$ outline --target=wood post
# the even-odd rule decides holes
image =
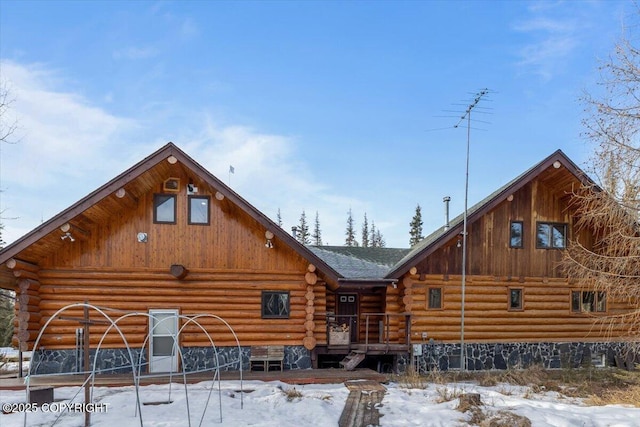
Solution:
[[[123,188],[119,188],[114,194],[126,208],[132,209],[136,207],[138,202],[136,198],[134,197],[128,192]]]
[[[6,265],[9,269],[14,270],[24,270],[34,272],[38,272],[40,268],[36,265],[28,262],[13,258],[6,261]]]
[[[315,270],[316,269],[313,264],[309,264],[307,269],[308,271],[305,275],[305,281],[307,285],[305,297],[307,301],[307,306],[305,310],[306,314],[305,329],[306,333],[302,343],[307,350],[313,350],[318,342],[314,336],[315,324],[313,320],[315,312],[314,300],[315,300],[314,286],[318,280]]]
[[[39,304],[41,299],[39,293],[40,284],[38,273],[39,269],[38,265],[21,260],[13,258],[6,261],[6,266],[13,271],[13,275],[18,279],[16,297],[16,319],[14,329],[14,334],[18,341],[18,347],[20,351],[25,351],[30,349],[33,345],[39,331],[41,318]]]
[[[171,274],[178,279],[182,279],[186,277],[188,273],[188,272],[187,268],[182,265],[178,264],[173,264],[175,265],[171,265],[170,270]]]

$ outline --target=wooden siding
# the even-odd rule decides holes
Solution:
[[[524,277],[520,280],[509,280],[504,277],[480,276],[467,276],[465,290],[465,341],[470,342],[536,342],[559,341],[600,341],[619,338],[615,332],[608,331],[607,324],[596,323],[593,315],[571,312],[570,296],[572,290],[582,290],[579,285],[571,284],[565,279],[553,278]],[[461,276],[424,275],[411,277],[413,302],[412,311],[412,343],[422,343],[422,333],[427,333],[427,339],[433,339],[437,342],[456,342],[460,340],[461,318]],[[427,309],[427,296],[429,287],[442,287],[443,309]],[[509,288],[523,289],[523,310],[508,310]],[[606,315],[619,314],[630,308],[622,302],[609,300]]]
[[[143,267],[168,268],[173,264],[181,264],[188,268],[255,269],[290,270],[293,264],[303,264],[302,271],[306,268],[305,261],[292,250],[276,241],[273,249],[265,249],[265,229],[247,214],[224,199],[220,201],[215,198],[215,189],[200,186],[198,196],[211,196],[210,207],[211,220],[209,225],[188,225],[188,199],[183,183],[188,182],[189,176],[178,176],[181,180],[181,189],[177,195],[177,213],[176,224],[153,224],[153,195],[161,191],[160,185],[155,191],[140,196],[137,207],[120,211],[102,224],[94,227],[88,240],[64,241],[64,245],[40,262],[41,269],[73,267],[91,267],[127,269]],[[136,239],[137,232],[145,232],[148,236],[148,243],[138,243]]]
[[[216,190],[194,176],[185,168],[165,163],[161,169],[143,175],[144,182],[132,188],[149,189],[148,193],[134,193],[136,202],[123,209],[107,204],[90,208],[92,218],[99,220],[91,225],[87,239],[63,240],[56,251],[39,260],[39,305],[30,307],[30,311],[39,314],[39,321],[29,323],[27,341],[31,346],[41,326],[58,310],[66,305],[86,301],[100,307],[122,310],[116,317],[127,311],[147,312],[151,309],[178,309],[182,315],[210,313],[225,319],[237,333],[241,345],[302,345],[304,338],[313,334],[319,343],[326,342],[326,322],[313,320],[314,311],[325,312],[325,284],[322,279],[311,285],[305,280],[309,263],[293,249],[276,238],[271,249],[266,247],[265,228],[247,213],[226,199],[216,199]],[[176,224],[154,224],[153,219],[153,194],[161,192],[162,181],[169,176],[180,179],[180,191],[176,193],[177,209]],[[261,295],[263,291],[290,291],[290,319],[261,319]],[[66,320],[56,320],[50,326],[40,345],[50,348],[72,348],[75,344],[75,331],[79,323]],[[198,196],[210,196],[210,225],[188,225],[188,199],[185,186],[190,181],[199,187]],[[131,346],[141,346],[148,331],[148,318],[137,317],[123,321],[126,336]],[[201,321],[211,333],[216,345],[235,345],[233,337],[220,322],[208,318]],[[207,346],[210,342],[196,326],[188,326],[182,335],[181,344],[187,346]],[[173,264],[183,265],[189,272],[182,281],[171,275],[170,269]],[[113,331],[102,345],[109,347],[122,347],[121,339]],[[106,326],[91,326],[92,346],[96,344]],[[82,317],[82,308],[65,312],[65,317]],[[147,233],[149,241],[140,244],[136,237],[139,232]],[[94,312],[90,317],[97,320],[100,316]]]
[[[468,256],[467,273],[473,275],[485,275],[515,277],[565,277],[559,267],[562,257],[562,250],[536,248],[536,222],[568,223],[568,239],[578,239],[584,243],[589,243],[589,236],[585,233],[579,236],[572,234],[573,219],[568,208],[568,195],[564,192],[553,192],[543,181],[534,180],[513,194],[513,200],[506,199],[476,220],[468,224]],[[462,247],[457,247],[461,236],[455,236],[423,261],[417,264],[418,272],[426,274],[462,274]],[[511,221],[521,221],[523,225],[523,248],[510,248],[510,225]]]

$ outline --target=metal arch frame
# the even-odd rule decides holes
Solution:
[[[102,315],[110,324],[103,334],[97,346],[91,371],[83,371],[90,374],[80,387],[78,391],[71,399],[72,402],[87,383],[91,379],[90,399],[93,400],[97,362],[97,356],[107,335],[114,327],[122,339],[128,354],[130,363],[119,368],[131,367],[136,395],[136,406],[135,413],[140,415],[140,426],[144,427],[140,402],[139,387],[141,375],[142,356],[152,333],[151,329],[147,335],[140,350],[137,367],[137,376],[136,371],[135,359],[130,345],[118,323],[124,319],[136,316],[144,316],[149,319],[157,317],[145,312],[127,312],[114,320],[104,312],[107,311],[117,311],[109,308],[103,308],[87,303],[73,303],[61,308],[52,315],[41,329],[34,344],[33,351],[36,352],[40,341],[48,325],[62,313],[71,308],[80,307],[93,309]],[[243,406],[243,395],[242,352],[239,340],[235,332],[228,322],[216,315],[205,313],[193,315],[179,315],[175,317],[186,321],[173,336],[172,358],[177,356],[184,362],[183,352],[178,343],[178,339],[185,327],[192,323],[196,325],[207,337],[214,352],[216,363],[212,380],[212,386],[207,397],[199,425],[202,425],[210,400],[216,378],[218,378],[219,421],[222,422],[222,406],[220,376],[219,372],[220,364],[218,351],[211,336],[197,319],[204,318],[212,318],[218,320],[226,326],[234,337],[237,346],[240,377],[241,410]],[[182,373],[189,426],[191,426],[191,421],[187,382],[186,377],[187,373],[181,368]],[[38,374],[31,375],[34,365],[30,365],[25,389],[27,401],[30,390],[30,377]],[[171,393],[172,372],[169,372],[169,401]],[[54,421],[52,425],[56,424],[64,412],[63,410]],[[23,425],[27,427],[27,412],[25,412]],[[56,375],[69,375],[67,373]],[[205,368],[204,372],[210,370]]]

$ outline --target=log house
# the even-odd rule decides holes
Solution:
[[[17,291],[14,346],[30,351],[42,327],[62,307],[84,301],[106,309],[163,316],[213,314],[226,320],[240,340],[243,367],[248,368],[251,346],[285,346],[284,369],[360,364],[383,370],[400,369],[411,362],[426,370],[460,368],[461,300],[461,215],[409,249],[304,246],[173,144],[168,144],[92,193],[0,251],[0,287]],[[559,150],[469,210],[465,309],[466,369],[497,369],[537,362],[558,368],[563,359],[580,360],[604,353],[611,360],[626,338],[614,331],[597,328],[592,318],[628,310],[626,305],[584,289],[564,276],[557,266],[568,238],[576,238],[588,244],[591,235],[573,235],[573,217],[567,206],[573,190],[588,178]],[[44,332],[38,348],[41,372],[62,372],[77,364],[79,323],[68,319],[84,315],[82,307],[74,307],[53,320]],[[120,322],[129,344],[140,352],[150,371],[178,370],[178,365],[154,364],[154,348],[160,348],[164,336],[152,334],[149,317],[133,316]],[[187,325],[177,339],[184,352],[183,368],[200,369],[212,365],[208,339],[196,325]],[[209,317],[200,321],[219,349],[234,354],[236,341],[225,326]],[[108,334],[103,343],[101,370],[117,369],[110,362],[122,354],[123,342],[117,334]],[[92,349],[108,326],[97,321],[89,327]]]

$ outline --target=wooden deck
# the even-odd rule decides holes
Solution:
[[[295,370],[256,372],[242,371],[242,380],[279,381],[291,384],[316,384],[327,383],[336,384],[351,380],[368,380],[380,383],[388,382],[386,376],[370,369],[357,369],[353,371],[346,371],[342,369],[308,369],[304,370]],[[29,378],[31,386],[51,386],[55,387],[72,386],[80,386],[84,381],[83,375],[67,375],[63,376],[37,376]],[[133,379],[131,375],[112,374],[114,375],[100,375],[96,377],[95,386],[124,386],[133,385]],[[24,378],[2,378],[0,382],[0,390],[20,390],[25,388]],[[140,385],[168,383],[169,376],[141,377]],[[207,375],[200,373],[192,375],[187,375],[187,383],[193,383],[212,380],[213,372]],[[220,380],[239,380],[241,374],[237,371],[220,372]],[[172,375],[172,382],[182,383],[183,379],[181,375]]]

